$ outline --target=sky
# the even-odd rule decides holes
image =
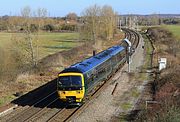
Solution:
[[[33,10],[35,11],[39,8],[43,8],[47,9],[48,13],[48,16],[62,17],[67,15],[67,14],[71,12],[75,12],[76,14],[81,15],[82,11],[83,11],[88,7],[96,4],[100,6],[106,5],[110,5],[117,12],[122,15],[123,14],[155,14],[153,13],[160,14],[180,14],[180,0],[0,0],[0,16],[7,15],[13,15],[11,16],[17,15],[15,16],[20,15],[21,11],[21,9],[27,6],[28,6]]]

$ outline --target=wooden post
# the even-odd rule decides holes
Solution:
[[[93,50],[93,56],[97,55],[96,54],[96,50]]]

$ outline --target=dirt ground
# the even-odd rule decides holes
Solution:
[[[90,122],[94,122],[101,121],[105,122],[114,121],[120,121],[122,115],[123,115],[133,109],[135,104],[140,96],[141,91],[143,90],[143,86],[145,85],[146,81],[134,79],[136,75],[136,73],[141,65],[143,65],[144,55],[144,50],[141,48],[144,44],[143,40],[141,39],[140,43],[136,51],[132,56],[131,71],[134,75],[132,78],[127,72],[128,67],[127,64],[115,75],[106,90],[101,93],[100,94],[95,100],[91,101],[90,105],[78,116],[71,121],[77,122],[75,121],[81,122],[85,122],[83,121]],[[112,96],[112,92],[114,88],[116,83],[118,83],[117,87],[113,95]]]

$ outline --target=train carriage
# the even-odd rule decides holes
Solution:
[[[70,104],[78,104],[82,102],[85,97],[89,92],[95,88],[95,86],[106,79],[110,76],[117,70],[120,65],[126,62],[126,51],[124,47],[122,46],[114,46],[106,50],[101,52],[96,55],[84,60],[84,61],[75,64],[66,69],[59,73],[57,84],[57,88],[59,97],[61,100]]]

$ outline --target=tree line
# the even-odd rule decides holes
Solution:
[[[49,31],[47,32],[56,31],[75,31],[76,28],[75,27],[77,24],[77,20],[78,16],[74,13],[70,13],[65,17],[48,17],[48,13],[47,9],[43,8],[38,8],[37,10],[33,10],[28,6],[27,6],[21,9],[21,15],[19,16],[9,16],[7,15],[0,17],[0,31],[11,32],[22,32],[25,28],[24,22],[25,19],[29,21],[30,23],[30,25],[29,25],[32,32],[43,31]],[[27,15],[28,13],[28,17]]]
[[[81,38],[88,40],[91,40],[95,41],[99,38],[106,40],[110,40],[113,39],[114,34],[117,32],[117,14],[113,9],[111,6],[106,5],[102,6],[94,5],[95,6],[91,6],[83,11],[82,16],[80,22],[80,30]]]
[[[57,17],[47,17],[47,10],[43,8],[40,8],[34,11],[28,6],[21,9],[21,16],[4,16],[0,18],[0,30],[6,32],[16,32],[16,33],[12,33],[11,40],[12,43],[6,48],[0,47],[0,56],[2,57],[0,61],[0,80],[15,80],[16,76],[21,73],[34,69],[38,69],[39,53],[39,45],[38,41],[39,39],[39,35],[42,31],[55,32],[62,32],[67,30],[79,33],[80,40],[89,40],[95,42],[100,39],[107,40],[111,40],[116,32],[117,31],[116,26],[116,19],[117,15],[114,11],[111,6],[107,6],[103,6],[103,7],[96,5],[87,8],[82,12],[82,16],[78,17],[75,13],[70,13],[65,17],[61,18]],[[17,32],[21,34],[16,34]]]
[[[174,19],[168,19],[167,21],[160,19],[153,15],[149,21],[147,18],[135,17],[133,20],[133,17],[129,18],[123,16],[119,16],[113,9],[111,6],[106,5],[102,6],[94,5],[88,7],[82,12],[81,16],[77,16],[76,13],[69,13],[64,17],[48,17],[48,13],[47,9],[43,8],[38,8],[37,10],[33,10],[27,6],[21,9],[20,16],[4,16],[0,17],[0,31],[7,32],[16,32],[21,33],[21,37],[15,33],[12,34],[11,39],[12,44],[6,49],[0,47],[0,55],[1,57],[0,62],[0,66],[1,70],[0,73],[0,77],[4,77],[6,72],[8,77],[13,75],[8,75],[14,72],[14,76],[18,75],[17,74],[32,68],[37,68],[39,59],[39,46],[38,42],[39,38],[39,34],[43,31],[52,32],[74,32],[79,33],[79,40],[93,41],[95,45],[97,41],[100,40],[106,41],[113,40],[114,36],[118,31],[117,27],[118,19],[116,19],[121,17],[122,22],[121,25],[125,25],[129,24],[132,25],[131,21],[136,21],[140,25],[147,25],[147,23],[151,25],[157,25],[161,22],[172,23],[170,22],[176,23]]]

